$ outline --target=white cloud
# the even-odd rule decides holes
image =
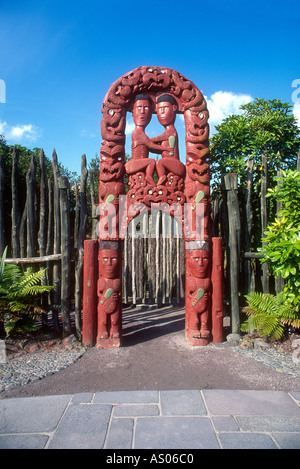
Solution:
[[[27,141],[34,142],[38,139],[40,135],[40,131],[37,127],[32,124],[21,124],[13,126],[8,125],[6,122],[0,122],[0,134],[4,135],[7,141],[14,141],[12,142],[19,141],[17,142],[23,141]]]
[[[297,120],[298,127],[300,128],[300,101],[299,101],[294,104],[293,113],[295,117]]]
[[[129,120],[126,120],[126,124],[125,133],[127,135],[133,134],[132,133],[135,128],[135,125],[132,118],[130,116]]]
[[[80,131],[80,136],[83,137],[94,138],[99,137],[99,134],[94,132],[92,132],[84,128]]]
[[[216,91],[210,98],[210,99],[206,97],[207,105],[209,112],[209,123],[211,127],[221,124],[222,120],[231,115],[236,114],[241,114],[240,106],[250,102],[255,98],[247,94],[236,94],[232,92],[222,91]]]

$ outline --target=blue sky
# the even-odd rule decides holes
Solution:
[[[177,1],[152,0],[148,2],[135,1],[17,0],[0,0],[0,88],[0,130],[9,144],[21,144],[30,148],[42,147],[50,159],[55,146],[60,162],[71,170],[79,172],[81,155],[85,153],[89,162],[99,151],[101,143],[100,126],[102,101],[111,83],[124,74],[143,64],[173,68],[195,83],[206,96],[211,117],[211,129],[228,115],[237,112],[239,105],[257,97],[269,99],[277,98],[292,104],[300,125],[300,102],[300,91],[300,15],[299,1],[253,1],[248,3],[235,0]],[[161,132],[154,119],[147,132],[151,136]],[[130,148],[130,132],[132,121],[128,118],[127,148]],[[182,121],[177,120],[178,131],[183,125]],[[3,96],[3,82],[5,86],[5,100]]]

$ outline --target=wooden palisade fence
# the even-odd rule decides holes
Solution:
[[[92,173],[87,170],[86,155],[81,156],[81,179],[80,186],[71,187],[67,178],[60,175],[57,155],[54,149],[52,157],[53,180],[46,180],[45,169],[45,155],[41,149],[38,162],[32,157],[26,176],[26,200],[20,200],[18,184],[18,156],[15,148],[12,155],[11,188],[11,216],[7,221],[4,217],[4,193],[5,169],[0,151],[0,256],[8,240],[10,256],[5,262],[23,265],[32,265],[39,269],[47,266],[47,276],[43,281],[55,286],[48,298],[46,307],[51,313],[53,328],[65,336],[71,333],[71,317],[75,318],[75,333],[80,339],[81,331],[83,262],[83,243],[87,236],[96,240],[97,206]],[[149,304],[165,305],[170,304],[182,304],[184,300],[185,278],[185,245],[177,225],[171,217],[159,211],[155,222],[155,226],[151,226],[152,217],[148,216],[148,223],[142,223],[138,237],[134,236],[130,227],[124,240],[123,261],[123,301],[124,305]],[[259,254],[251,251],[251,231],[253,223],[251,208],[253,161],[249,160],[247,170],[248,176],[245,193],[245,198],[242,202],[238,200],[238,179],[236,174],[227,174],[224,179],[224,189],[217,199],[212,198],[211,211],[212,236],[222,236],[225,262],[224,298],[230,306],[232,332],[239,332],[240,322],[240,294],[261,289],[265,292],[269,292],[269,275],[267,266],[260,267]],[[262,229],[265,229],[267,220],[264,198],[267,189],[266,174],[262,174],[261,188],[261,211]],[[76,206],[70,208],[70,190],[75,192]],[[87,233],[87,217],[93,218],[91,232]],[[91,203],[87,204],[87,183],[89,177]],[[37,164],[40,172],[40,188],[36,187]],[[280,291],[283,285],[277,282],[276,289]],[[244,220],[241,224],[241,204]]]
[[[15,147],[12,154],[11,197],[12,204],[11,219],[4,220],[4,185],[5,177],[1,153],[0,155],[0,254],[4,252],[5,243],[10,238],[9,250],[11,257],[6,259],[6,263],[13,263],[25,267],[30,264],[35,268],[43,268],[47,265],[47,277],[42,281],[55,286],[48,299],[46,309],[52,312],[52,323],[55,330],[65,336],[71,333],[70,311],[75,309],[75,327],[76,333],[79,339],[81,330],[81,310],[80,303],[82,295],[82,272],[83,242],[86,235],[86,184],[87,172],[85,155],[82,156],[82,182],[76,204],[76,224],[70,212],[70,186],[68,178],[60,175],[56,150],[52,156],[53,180],[46,180],[45,169],[45,156],[43,150],[40,151],[39,163],[32,157],[26,175],[26,197],[22,207],[18,187],[18,156]],[[40,188],[36,187],[36,177],[37,163],[40,170]],[[71,242],[76,239],[76,244]]]
[[[284,284],[282,278],[273,279],[270,275],[267,263],[261,263],[262,254],[253,251],[251,242],[253,227],[252,199],[253,183],[253,171],[254,161],[250,158],[247,162],[247,177],[243,200],[239,200],[238,193],[238,176],[234,173],[225,175],[223,183],[223,190],[216,198],[212,198],[211,216],[213,236],[222,236],[225,262],[224,273],[224,303],[230,306],[232,332],[238,333],[240,328],[240,310],[243,305],[242,300],[244,295],[254,291],[260,291],[264,293],[279,292],[283,290]],[[263,155],[260,188],[260,212],[261,234],[262,243],[270,216],[267,209],[266,195],[268,186],[267,175],[267,158]],[[300,151],[297,160],[297,170],[300,171]],[[282,176],[279,169],[276,176]],[[280,208],[277,203],[276,213]]]

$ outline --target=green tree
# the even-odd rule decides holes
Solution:
[[[245,208],[243,204],[248,161],[253,161],[252,186],[252,203],[253,229],[251,234],[252,240],[252,250],[256,250],[261,244],[261,204],[265,204],[265,199],[261,197],[260,188],[263,166],[263,154],[267,161],[267,169],[268,185],[272,187],[278,170],[295,169],[297,156],[300,146],[300,137],[296,119],[292,112],[292,106],[277,99],[271,100],[259,99],[240,107],[241,114],[229,116],[216,128],[217,132],[211,139],[211,166],[213,195],[219,194],[222,187],[222,179],[224,175],[233,172],[238,174],[239,180],[239,198],[242,214]],[[276,206],[271,199],[267,208],[269,220],[275,216]],[[241,223],[246,224],[245,216]]]
[[[267,154],[269,174],[273,176],[278,168],[287,169],[295,167],[297,155],[300,145],[299,130],[296,119],[292,112],[292,106],[277,99],[271,100],[258,99],[240,107],[242,113],[238,115],[232,115],[227,118],[216,128],[217,132],[211,139],[211,166],[215,185],[220,185],[222,177],[229,172],[236,172],[243,182],[246,175],[246,164],[248,159],[254,159],[256,180],[259,180],[263,154]]]

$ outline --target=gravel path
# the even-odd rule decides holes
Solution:
[[[85,348],[80,346],[80,349],[70,350],[60,349],[52,351],[38,351],[31,354],[27,354],[10,359],[6,364],[0,364],[0,392],[6,390],[12,389],[16,386],[25,385],[35,380],[38,380],[55,373],[66,368],[73,363],[84,354]]]

